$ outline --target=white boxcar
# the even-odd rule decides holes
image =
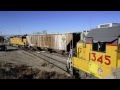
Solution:
[[[71,34],[69,33],[65,34],[55,34],[54,37],[55,38],[54,41],[54,49],[57,50],[67,51],[67,47],[69,43],[70,44],[71,39],[72,41],[72,32]]]
[[[57,47],[56,49],[61,50],[66,50],[67,42],[66,44],[67,39],[66,41],[66,35],[64,34],[60,34],[59,36],[58,34],[58,39],[56,40],[57,44],[56,48]]]
[[[54,50],[67,51],[68,53],[73,44],[73,48],[77,47],[76,46],[76,43],[80,40],[81,36],[81,33],[64,33],[62,34],[37,34],[29,35],[27,38],[30,46],[33,46],[41,48],[46,48]],[[73,39],[73,43],[72,41]]]
[[[26,36],[28,47],[33,47],[34,46],[34,42],[33,44],[31,40],[31,35],[28,35]]]

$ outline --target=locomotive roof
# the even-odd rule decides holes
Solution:
[[[10,38],[15,37],[26,37],[28,35],[14,35],[9,37],[12,37]]]
[[[94,39],[92,40],[98,41],[107,42],[111,42],[116,39],[120,36],[120,26],[115,26],[117,27],[102,28],[93,29],[88,33],[87,37],[91,37]]]

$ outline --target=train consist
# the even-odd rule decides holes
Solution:
[[[71,33],[57,34],[35,34],[23,36],[16,36],[10,37],[10,44],[13,45],[21,46],[30,48],[45,49],[46,49],[52,52],[53,51],[62,51],[62,53],[67,52],[69,53],[69,57],[67,61],[67,70],[74,76],[78,78],[79,77],[84,77],[91,76],[91,75],[98,78],[114,78],[116,77],[114,73],[113,73],[116,69],[120,68],[120,25],[118,25],[114,24],[113,26],[108,24],[109,25],[102,25],[95,29],[92,29],[88,32]]]
[[[61,52],[63,55],[65,52],[69,52],[71,48],[76,48],[76,45],[77,43],[82,37],[83,36],[81,32],[77,33],[73,33],[57,34],[34,34],[30,35],[18,36],[14,36],[10,37],[10,45],[21,47],[26,47],[36,49],[43,50],[41,49],[46,49],[51,52],[54,51]],[[84,32],[85,35],[89,32],[85,31]]]
[[[91,29],[87,36],[86,35],[85,41],[81,41],[77,43],[77,46],[76,55],[73,55],[73,53],[70,54],[69,59],[67,61],[67,67],[70,72],[76,77],[82,77],[87,78],[89,76],[93,76],[97,78],[103,79],[104,78],[116,78],[116,76],[114,72],[115,71],[119,68],[120,68],[120,26],[106,27],[104,24],[104,27],[93,29]],[[72,52],[72,50],[70,51]]]

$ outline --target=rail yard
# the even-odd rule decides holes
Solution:
[[[46,33],[42,34],[16,35],[9,37],[8,41],[5,44],[3,37],[0,37],[1,47],[0,56],[1,74],[0,78],[7,79],[11,78],[18,79],[79,79],[77,78],[86,79],[116,79],[120,77],[120,69],[119,71],[120,65],[120,24],[116,23],[107,23],[109,24],[104,24],[100,25],[96,28],[92,29],[89,31],[78,32],[70,33],[54,34],[50,34]]]
[[[65,64],[66,64],[65,61],[62,61],[63,59],[60,61],[59,59],[59,62],[63,63],[61,64],[56,61],[55,63],[55,56],[54,58],[53,56],[54,60],[53,58],[54,62],[53,60],[52,62],[52,56],[51,59],[45,57],[39,53],[35,51],[33,52],[22,50],[19,49],[14,47],[8,46],[7,47],[7,51],[4,51],[0,52],[0,57],[1,73],[0,71],[1,75],[0,78],[3,79],[21,79],[19,78],[26,79],[64,79],[73,78],[67,73],[66,72],[64,63]],[[51,61],[48,61],[49,60]]]

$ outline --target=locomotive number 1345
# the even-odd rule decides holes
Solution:
[[[110,61],[111,57],[107,55],[102,55],[98,57],[96,57],[96,53],[90,53],[90,60],[95,61],[97,61],[101,63],[101,64],[105,63],[103,64],[110,65],[111,63],[111,59]]]

